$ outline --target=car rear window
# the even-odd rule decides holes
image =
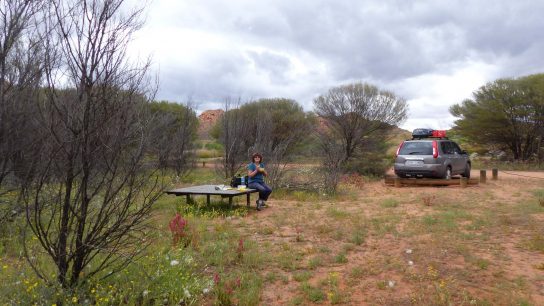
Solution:
[[[409,142],[405,142],[402,147],[399,153],[399,155],[431,155],[433,154],[432,143],[431,141],[411,141]]]

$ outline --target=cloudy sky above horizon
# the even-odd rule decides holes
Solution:
[[[308,111],[313,109],[313,99],[332,87],[353,82],[367,82],[391,91],[407,100],[409,107],[409,119],[400,126],[409,129],[418,127],[449,128],[454,119],[447,110],[450,106],[472,96],[473,92],[486,83],[499,78],[514,77],[544,72],[544,0],[495,1],[472,0],[460,1],[416,1],[394,0],[337,1],[237,0],[153,0],[147,7],[145,25],[137,34],[131,48],[137,56],[152,55],[153,69],[158,75],[160,83],[157,99],[183,102],[192,99],[200,110],[221,108],[225,97],[240,97],[244,101],[255,99],[281,97],[294,99]]]

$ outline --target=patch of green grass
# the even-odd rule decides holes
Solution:
[[[327,294],[329,302],[333,305],[340,304],[342,304],[348,302],[348,295],[345,293],[340,291],[340,290],[336,288],[332,290]]]
[[[524,216],[532,214],[540,213],[544,213],[544,196],[540,197],[535,198],[537,199],[527,200],[526,201],[520,200],[513,208],[513,213]]]
[[[277,199],[293,201],[304,202],[315,202],[319,201],[322,197],[318,192],[301,190],[291,190],[281,188],[283,189],[278,189],[274,190],[274,198]]]
[[[256,231],[260,234],[263,235],[270,235],[274,233],[274,228],[270,226],[266,226],[262,227],[258,227],[260,228]]]
[[[319,235],[327,235],[335,230],[335,228],[332,224],[328,223],[321,223],[316,226],[316,230]]]
[[[488,218],[486,217],[477,217],[470,221],[472,222],[464,227],[468,230],[474,231],[478,231],[482,230],[487,227],[490,226],[490,222]]]
[[[221,151],[206,149],[198,149],[200,150],[196,150],[196,157],[199,159],[206,159],[219,157],[223,154],[222,153]]]
[[[267,273],[264,278],[265,282],[270,284],[271,283],[275,283],[278,279],[279,281],[279,276],[277,272],[271,271]]]
[[[325,295],[321,289],[316,287],[311,286],[309,283],[305,282],[301,285],[301,289],[304,293],[307,299],[313,302],[320,302],[324,300],[325,299]]]
[[[332,236],[333,239],[337,241],[341,241],[345,236],[344,229],[340,227],[337,227],[337,228],[334,232]]]
[[[236,280],[235,284],[239,280],[240,285],[234,293],[235,297],[238,301],[237,305],[241,305],[250,306],[259,304],[263,285],[263,281],[262,278],[252,271],[248,271],[242,273],[234,279]]]
[[[353,267],[349,273],[349,277],[351,278],[358,279],[364,276],[365,271],[362,267],[358,266],[354,267]]]
[[[311,258],[310,259],[308,262],[308,268],[313,270],[314,269],[323,265],[323,258],[320,256],[315,256]]]
[[[384,235],[389,234],[397,235],[398,233],[396,227],[400,221],[400,217],[396,215],[389,215],[387,216],[380,216],[370,219],[370,224],[374,234],[379,237],[383,237]]]
[[[221,202],[211,201],[210,205],[207,204],[205,199],[200,199],[188,204],[185,201],[177,203],[177,211],[183,216],[194,216],[210,218],[227,217],[242,217],[246,216],[249,212],[248,208],[244,205],[236,205],[230,206],[227,201]]]
[[[345,243],[342,247],[343,252],[347,252],[346,253],[351,251],[354,250],[355,246],[354,244],[350,243]]]
[[[348,260],[346,254],[344,252],[340,252],[342,253],[337,254],[334,259],[335,263],[344,264],[348,262]]]
[[[385,199],[380,202],[380,206],[383,208],[393,208],[398,207],[399,203],[397,200],[392,198],[387,198],[389,199]]]
[[[276,259],[277,262],[280,267],[281,268],[285,270],[290,271],[296,270],[300,268],[303,257],[302,255],[296,252],[290,251],[285,251],[280,253],[280,254]]]
[[[303,304],[305,301],[303,296],[296,296],[288,303],[291,305],[297,306],[298,305],[303,305]]]
[[[332,252],[331,249],[326,246],[319,246],[318,248],[318,252],[322,253],[327,254]]]
[[[477,258],[474,263],[478,268],[482,270],[486,270],[490,264],[490,261],[482,258]]]
[[[449,208],[451,209],[430,215],[427,215],[421,218],[421,224],[423,227],[423,232],[443,233],[446,232],[451,233],[458,232],[458,223],[465,220],[471,220],[471,216],[466,212],[462,210]]]
[[[327,209],[327,215],[335,219],[340,220],[344,219],[350,216],[350,214],[349,212],[343,211],[335,207],[330,207],[328,208]]]
[[[294,273],[293,278],[295,281],[299,282],[303,282],[307,281],[312,277],[312,273],[309,271],[302,271]]]
[[[189,172],[186,176],[180,178],[180,181],[184,183],[193,185],[212,184],[226,184],[228,183],[225,179],[218,176],[214,169],[210,168],[195,168]]]
[[[533,251],[543,252],[544,254],[544,236],[540,235],[533,235],[530,239],[526,240],[522,245],[527,249]]]
[[[367,233],[367,231],[365,227],[357,227],[352,233],[349,241],[354,244],[358,246],[364,243]]]
[[[381,290],[385,290],[387,287],[387,282],[384,280],[380,281],[379,280],[376,284],[377,288]]]

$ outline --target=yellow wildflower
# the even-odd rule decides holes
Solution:
[[[78,299],[75,295],[72,299],[73,304],[74,303],[77,303],[78,301]]]

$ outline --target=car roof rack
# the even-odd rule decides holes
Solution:
[[[413,130],[412,135],[412,140],[431,139],[448,139],[446,136],[446,131],[444,130],[437,130],[426,128],[418,128]]]

